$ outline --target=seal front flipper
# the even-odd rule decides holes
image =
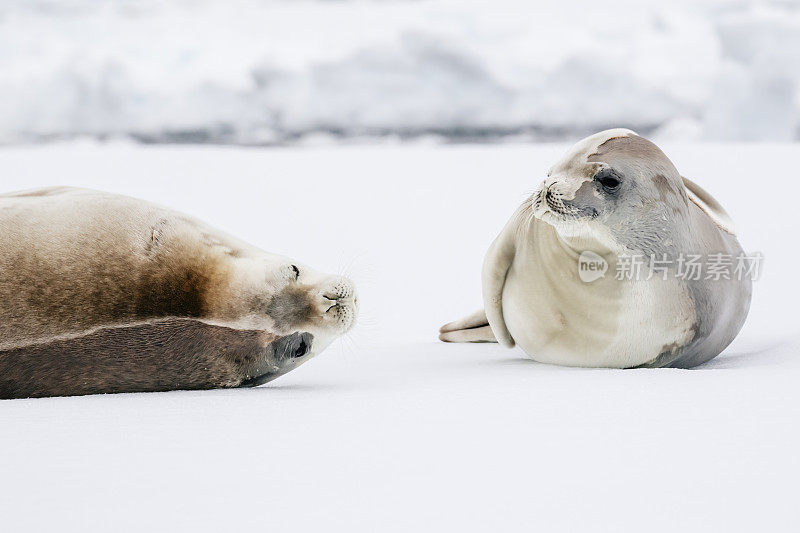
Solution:
[[[516,241],[520,220],[523,212],[520,208],[512,217],[492,244],[485,258],[482,271],[482,290],[487,320],[498,343],[506,347],[510,348],[515,346],[515,342],[506,325],[503,313],[502,297],[506,279],[516,253]]]
[[[519,208],[489,248],[484,261],[482,273],[482,290],[485,309],[472,314],[460,320],[447,324],[440,329],[440,340],[447,342],[496,342],[508,348],[515,347],[515,342],[507,328],[503,314],[502,297],[506,279],[516,253],[516,241],[520,226],[525,221],[524,208]]]
[[[461,319],[446,324],[440,328],[440,332],[439,339],[444,342],[489,342],[496,343],[497,340],[492,331],[486,316],[486,312],[482,309]]]

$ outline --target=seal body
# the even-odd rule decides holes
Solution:
[[[285,373],[311,358],[352,326],[358,309],[354,285],[346,278],[325,275],[295,261],[263,251],[180,213],[140,200],[97,191],[68,188],[55,188],[0,195],[0,394],[2,398],[248,386],[260,384]]]
[[[493,341],[509,346],[519,345],[530,357],[542,362],[572,366],[627,368],[641,366],[692,367],[714,358],[732,341],[744,323],[750,305],[751,279],[736,272],[736,261],[747,261],[726,213],[712,197],[693,182],[681,177],[667,157],[652,143],[628,130],[606,130],[579,142],[550,171],[535,193],[518,209],[487,253],[483,273],[484,311],[442,327],[442,341]],[[594,259],[599,266],[598,275],[586,278],[581,271],[586,256]],[[727,271],[711,275],[701,268],[713,260],[724,261]],[[685,274],[687,262],[699,264],[701,269]]]

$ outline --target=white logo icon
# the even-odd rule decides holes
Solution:
[[[581,280],[586,283],[590,283],[598,279],[603,277],[608,268],[608,264],[605,259],[596,253],[591,251],[585,251],[580,254],[578,261],[578,273]]]

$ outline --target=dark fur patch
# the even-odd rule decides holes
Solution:
[[[290,285],[278,293],[263,305],[264,313],[273,319],[275,326],[280,330],[307,324],[318,311],[309,293],[310,287],[303,285]]]
[[[668,196],[674,196],[676,195],[675,191],[667,179],[663,174],[658,174],[653,176],[653,180],[654,184],[659,192],[660,196],[663,201],[667,201]]]
[[[82,337],[59,340],[0,352],[0,398],[14,398],[176,390],[181,389],[205,389],[238,386],[257,377],[263,381],[269,376],[270,362],[282,340],[259,331],[245,331],[210,325],[191,319],[168,319],[146,324],[98,330]]]
[[[83,254],[75,252],[56,261],[48,249],[40,247],[19,247],[0,256],[0,291],[3,319],[0,325],[1,340],[11,343],[22,344],[41,336],[65,333],[77,333],[102,325],[116,325],[170,317],[200,318],[211,315],[209,291],[227,286],[230,273],[230,259],[220,252],[180,236],[168,238],[160,233],[153,237],[154,228],[143,229],[139,252],[124,243],[113,242],[100,233],[84,246],[94,252]]]
[[[682,215],[682,211],[680,207],[685,204],[685,192],[681,189],[680,191],[676,191],[667,178],[662,174],[656,174],[653,178],[653,182],[659,195],[660,200],[665,206],[670,206],[673,213],[676,217]]]
[[[631,135],[630,136],[614,137],[599,145],[595,153],[590,155],[586,160],[590,162],[607,162],[608,157],[629,158],[637,158],[635,159],[647,158],[656,161],[668,160],[665,154],[652,142],[639,136]]]
[[[206,314],[206,306],[204,297],[211,283],[212,274],[202,268],[191,265],[186,265],[181,269],[160,268],[144,271],[141,275],[135,295],[135,302],[133,312],[133,319],[145,319],[166,316],[199,318]]]

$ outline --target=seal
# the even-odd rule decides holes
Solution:
[[[626,368],[635,367],[694,367],[713,358],[732,342],[744,323],[751,301],[752,276],[735,272],[744,264],[752,274],[752,262],[744,255],[727,214],[708,192],[679,174],[674,165],[656,145],[625,128],[600,132],[577,143],[550,169],[545,180],[511,218],[486,254],[482,274],[484,309],[441,328],[440,340],[452,342],[497,342],[510,348],[518,344],[529,357],[541,362],[570,366]],[[700,265],[687,276],[688,264]]]
[[[346,278],[322,274],[298,262],[265,252],[181,213],[137,199],[91,190],[59,187],[0,195],[0,398],[13,398],[253,386],[272,380],[310,359],[353,326],[359,308],[354,284]]]

